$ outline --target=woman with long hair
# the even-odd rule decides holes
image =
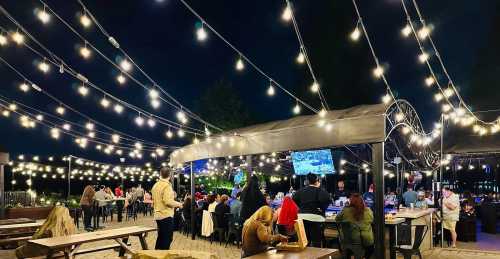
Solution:
[[[273,213],[272,209],[268,206],[262,206],[250,217],[246,220],[243,226],[242,233],[242,257],[250,256],[267,250],[269,244],[279,241],[286,242],[288,237],[280,235],[272,235],[271,230],[272,221],[273,217]]]
[[[84,226],[85,230],[90,231],[92,231],[91,220],[93,212],[92,211],[92,207],[94,199],[95,191],[94,187],[91,185],[87,185],[84,190],[80,201],[80,206],[82,207],[84,219]]]
[[[266,205],[266,200],[263,194],[259,188],[259,181],[256,175],[252,175],[244,187],[241,194],[241,203],[242,201],[240,216],[243,221],[247,219],[257,211],[262,206]]]
[[[349,199],[349,206],[346,206],[336,217],[336,222],[342,226],[343,230],[344,235],[350,235],[350,239],[344,241],[353,243],[344,244],[348,246],[353,245],[361,245],[365,252],[365,257],[369,258],[373,252],[374,237],[371,224],[373,223],[373,213],[365,204],[362,197],[359,193],[352,193]],[[351,231],[348,233],[344,232],[345,231]]]
[[[55,206],[52,210],[43,224],[35,233],[31,239],[39,239],[44,238],[66,236],[71,235],[76,233],[76,228],[67,208],[62,206]],[[22,246],[21,246],[16,249],[16,254],[17,258],[28,258],[46,255],[49,251],[42,248],[31,245],[28,243]]]

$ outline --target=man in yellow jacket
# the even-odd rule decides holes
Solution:
[[[172,241],[173,235],[173,223],[174,209],[178,207],[182,208],[182,203],[175,201],[175,196],[170,179],[171,174],[170,169],[163,167],[160,171],[160,179],[155,184],[152,189],[152,194],[154,210],[154,217],[156,221],[158,234],[155,247],[156,250],[168,250]]]

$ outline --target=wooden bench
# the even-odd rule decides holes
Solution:
[[[53,258],[55,253],[59,252],[63,252],[65,258],[73,258],[78,254],[95,252],[110,249],[119,248],[119,256],[123,256],[125,252],[132,253],[127,243],[130,236],[138,236],[142,249],[147,250],[148,248],[145,238],[148,232],[156,231],[157,228],[140,226],[131,226],[133,227],[128,227],[106,230],[84,233],[61,237],[56,237],[33,240],[29,240],[28,243],[45,248],[48,252],[46,258]],[[117,244],[99,247],[79,250],[79,248],[82,244],[94,242],[102,240],[114,240]]]
[[[16,218],[14,219],[6,219],[0,220],[0,225],[8,225],[17,224],[28,223],[32,223],[37,222],[33,219],[25,218]]]
[[[26,223],[14,224],[4,225],[0,225],[0,247],[4,247],[12,245],[18,246],[19,242],[24,241],[31,239],[31,237],[36,231],[43,223],[41,220],[36,222]]]

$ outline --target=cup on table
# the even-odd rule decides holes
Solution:
[[[414,209],[414,203],[410,203],[410,209]]]

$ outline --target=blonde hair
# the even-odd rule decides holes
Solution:
[[[68,208],[61,206],[55,206],[52,210],[43,224],[37,231],[33,236],[33,239],[37,239],[47,237],[48,234],[51,237],[67,236],[76,233],[76,228],[73,220],[69,214]]]
[[[262,206],[248,219],[258,221],[266,225],[271,225],[273,217],[273,212],[270,206]]]

